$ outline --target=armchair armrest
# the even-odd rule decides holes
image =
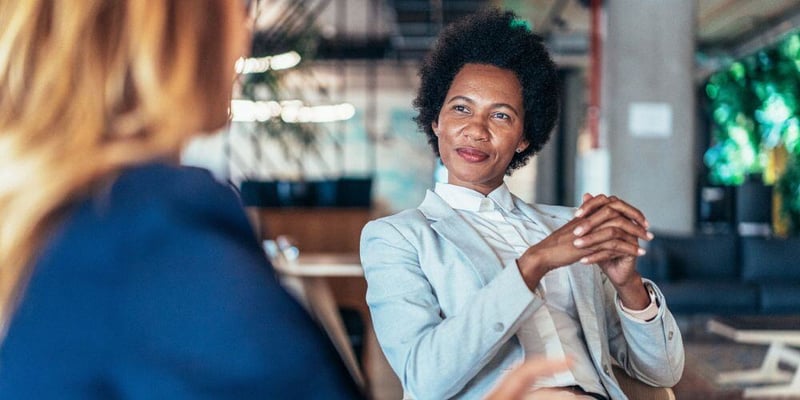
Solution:
[[[673,391],[671,388],[659,387],[653,387],[646,384],[631,377],[621,368],[614,366],[613,368],[615,376],[617,379],[623,391],[629,399],[644,400],[675,400],[675,396]]]

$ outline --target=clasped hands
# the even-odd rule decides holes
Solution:
[[[597,264],[604,272],[617,291],[623,304],[628,308],[637,310],[645,308],[649,303],[649,297],[642,284],[641,276],[636,270],[636,258],[645,254],[645,250],[639,247],[639,239],[650,241],[654,236],[647,230],[649,224],[641,211],[615,196],[584,194],[583,203],[576,211],[573,219],[538,243],[530,247],[517,261],[522,276],[529,288],[533,291],[543,276],[551,270],[578,262],[588,265]]]

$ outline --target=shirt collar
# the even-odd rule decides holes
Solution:
[[[500,208],[507,213],[511,213],[516,207],[513,202],[513,198],[505,182],[486,196],[474,190],[460,186],[446,183],[438,182],[435,187],[435,193],[441,197],[448,205],[455,209],[476,212],[493,210],[495,206]],[[492,201],[486,201],[487,199]]]

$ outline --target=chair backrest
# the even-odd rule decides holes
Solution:
[[[675,400],[675,396],[673,391],[671,388],[661,387],[653,387],[631,377],[620,367],[614,366],[614,373],[621,388],[628,398],[634,400]]]

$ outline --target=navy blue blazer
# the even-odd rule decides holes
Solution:
[[[301,307],[281,288],[263,254],[236,196],[227,188],[215,182],[207,171],[152,164],[123,172],[108,192],[76,205],[48,239],[0,349],[0,399],[87,399],[114,398],[137,399],[334,399],[361,396],[330,343]]]

